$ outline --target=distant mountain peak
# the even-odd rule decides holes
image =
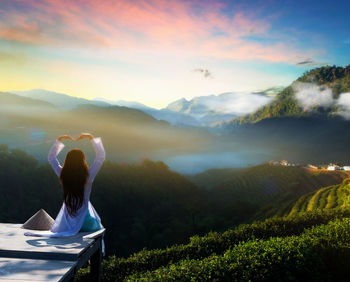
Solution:
[[[166,108],[167,109],[171,111],[178,112],[182,112],[182,113],[186,111],[190,103],[191,102],[184,98],[182,98],[180,99],[175,101],[169,104]]]
[[[271,100],[274,93],[278,91],[279,87],[272,87],[265,91],[253,92],[227,92],[217,95],[198,96],[188,100],[184,98],[179,99],[171,103],[167,106],[166,110],[191,116],[197,119],[202,126],[212,126],[221,122],[226,121],[251,112],[255,110],[259,107],[266,104]]]

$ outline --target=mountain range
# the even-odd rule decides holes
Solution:
[[[12,93],[1,93],[0,98],[1,105],[0,128],[3,132],[0,141],[15,146],[26,146],[29,151],[40,159],[44,159],[42,152],[49,144],[38,146],[38,142],[47,142],[63,131],[91,131],[106,136],[106,142],[110,144],[115,160],[135,160],[141,156],[164,160],[164,156],[190,156],[182,159],[189,163],[192,157],[200,161],[196,154],[203,154],[206,163],[204,169],[224,166],[216,164],[223,158],[228,167],[258,163],[272,159],[287,159],[295,162],[316,163],[320,164],[337,161],[349,165],[350,153],[347,149],[350,141],[350,124],[345,117],[349,113],[350,67],[332,67],[328,66],[310,70],[283,90],[275,88],[253,93],[228,93],[197,97],[190,100],[182,99],[169,104],[165,109],[155,109],[137,102],[103,100],[99,99],[89,100],[43,90],[36,90]],[[258,103],[251,107],[251,101],[257,101],[264,105],[254,111]],[[212,158],[208,154],[219,154],[220,158]],[[233,162],[235,151],[238,159]],[[238,152],[248,152],[240,156]],[[243,115],[244,111],[253,113]],[[180,162],[176,167],[182,167]]]
[[[72,99],[83,103],[69,109],[67,104],[57,102],[62,96],[67,102],[68,97],[61,94],[54,94],[56,103],[54,104],[44,101],[21,96],[11,93],[0,92],[0,143],[8,144],[11,148],[15,147],[23,149],[32,154],[38,159],[43,161],[47,159],[46,153],[50,145],[59,135],[66,134],[76,135],[81,132],[90,132],[97,136],[103,136],[105,146],[109,152],[109,159],[123,161],[134,161],[144,157],[159,159],[163,157],[181,153],[183,154],[199,150],[204,150],[212,141],[212,136],[207,132],[201,129],[195,130],[175,127],[164,121],[158,120],[140,110],[123,107],[107,105],[102,106],[91,103],[85,103],[85,99],[79,100]],[[89,152],[91,148],[83,144],[83,148]]]
[[[287,117],[297,118],[302,117],[342,115],[346,117],[350,116],[349,110],[350,106],[350,96],[346,95],[350,90],[350,67],[325,66],[308,71],[287,87],[273,87],[265,90],[248,93],[224,93],[219,95],[199,96],[189,100],[182,98],[170,103],[167,107],[160,109],[150,107],[136,101],[112,100],[101,98],[95,98],[91,100],[75,97],[64,94],[38,89],[23,91],[10,91],[18,95],[48,102],[62,109],[73,109],[80,105],[93,105],[105,107],[113,105],[131,108],[140,110],[152,116],[158,120],[163,120],[180,127],[197,127],[216,128],[229,127],[236,124],[255,123],[265,119]]]
[[[248,112],[252,112],[261,105],[265,104],[269,101],[285,88],[283,87],[274,87],[261,91],[257,91],[250,93],[225,93],[218,95],[200,96],[189,100],[182,98],[170,103],[167,107],[158,110],[137,102],[132,102],[121,100],[114,101],[101,98],[96,98],[93,100],[106,102],[113,105],[124,106],[141,110],[151,115],[158,120],[165,120],[174,125],[185,127],[186,126],[210,127],[220,122],[230,120]]]
[[[283,87],[274,87],[262,91],[258,91],[250,93],[224,93],[219,95],[199,96],[187,101],[184,97],[171,103],[166,107],[162,109],[156,109],[135,101],[115,100],[115,101],[102,98],[95,98],[91,100],[71,96],[66,94],[49,91],[41,89],[36,89],[25,91],[12,91],[10,92],[25,97],[45,101],[54,105],[61,109],[68,110],[73,109],[80,105],[94,105],[103,107],[107,107],[113,105],[131,108],[140,110],[152,116],[158,120],[164,120],[173,125],[184,127],[190,127],[194,126],[201,127],[210,127],[218,123],[231,120],[239,116],[252,112],[269,101],[283,89]]]

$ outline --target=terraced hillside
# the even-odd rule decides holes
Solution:
[[[250,224],[244,224],[222,233],[212,232],[204,236],[192,236],[188,244],[175,245],[164,249],[144,250],[126,258],[110,257],[103,262],[104,281],[133,281],[137,280],[152,281],[281,281],[345,281],[349,273],[348,266],[350,262],[350,249],[348,243],[350,239],[350,179],[344,179],[341,184],[328,186],[302,196],[291,205],[288,210],[283,208],[285,216],[256,221]],[[304,171],[304,175],[309,174],[310,179],[320,179],[331,176],[346,177],[346,172],[338,172],[334,174],[323,171]],[[79,280],[87,279],[88,268],[80,272]],[[287,170],[284,173],[284,181],[289,180]],[[291,170],[294,174],[298,170]],[[280,166],[278,170],[284,171]]]
[[[214,230],[223,231],[238,224],[264,219],[277,215],[280,216],[284,215],[300,197],[306,194],[311,193],[321,188],[342,183],[343,180],[350,177],[350,173],[346,171],[311,170],[300,167],[295,167],[277,166],[266,163],[261,165],[240,169],[220,169],[210,170],[187,178],[200,187],[207,190],[209,195],[207,205],[211,215],[215,215]]]
[[[327,209],[342,208],[350,206],[350,179],[345,179],[342,184],[325,187],[314,192],[309,193],[302,196],[297,201],[290,204],[288,208],[284,208],[284,210],[280,211],[280,214],[285,215],[293,215],[315,210]]]
[[[252,167],[241,169],[235,169],[211,170],[188,178],[200,187],[207,189],[210,195],[208,204],[212,209],[214,214],[216,210],[226,210],[225,214],[219,216],[226,222],[231,220],[226,216],[230,214],[232,225],[236,222],[240,222],[237,217],[242,217],[242,215],[252,215],[254,210],[259,213],[252,218],[258,219],[267,218],[279,213],[278,215],[284,215],[285,213],[282,208],[288,209],[299,197],[305,194],[313,192],[323,187],[338,184],[350,176],[348,172],[344,171],[334,171],[310,170],[300,167],[273,166],[268,163]],[[227,226],[221,226],[217,222],[217,230],[225,230]],[[212,178],[216,180],[216,185],[208,180]]]

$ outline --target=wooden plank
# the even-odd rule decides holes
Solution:
[[[77,270],[82,266],[90,259],[93,270],[92,275],[93,280],[100,281],[101,257],[101,244],[105,229],[102,229],[95,232],[83,232],[79,233],[75,236],[54,238],[44,237],[24,236],[24,232],[29,231],[21,228],[21,224],[10,224],[0,223],[0,281],[68,281],[73,278]]]
[[[8,224],[0,223],[0,257],[10,257],[27,258],[46,259],[69,260],[77,260],[84,251],[86,249],[93,244],[94,239],[86,238],[83,237],[93,233],[84,232],[80,233],[74,236],[56,238],[24,236],[24,232],[29,231],[20,228],[21,224]]]
[[[75,270],[76,262],[68,261],[42,260],[24,259],[4,258],[0,258],[0,281],[67,281],[74,276]]]

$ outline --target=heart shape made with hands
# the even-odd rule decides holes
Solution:
[[[74,141],[79,141],[86,138],[90,139],[94,137],[90,134],[81,134],[80,136],[75,138],[69,135],[63,135],[59,137],[62,140],[66,139]]]

